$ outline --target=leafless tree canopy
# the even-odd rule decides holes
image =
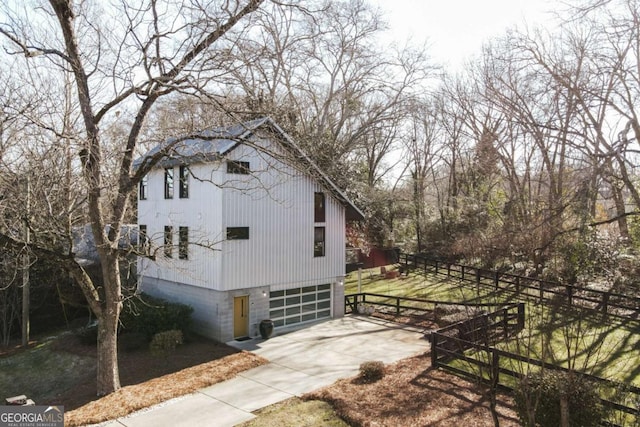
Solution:
[[[363,0],[286,2],[261,0],[196,1],[188,0],[156,0],[140,5],[124,1],[111,3],[54,0],[4,4],[1,9],[0,106],[0,245],[56,260],[75,278],[101,323],[98,393],[108,393],[118,388],[115,334],[123,297],[118,243],[121,227],[133,217],[132,197],[140,180],[165,152],[134,168],[134,158],[169,138],[270,115],[341,188],[351,195],[367,214],[367,222],[348,231],[357,244],[403,244],[405,249],[462,257],[489,265],[525,263],[537,275],[553,264],[572,281],[600,251],[595,243],[605,238],[635,246],[640,238],[636,216],[640,209],[638,182],[640,70],[640,6],[637,0],[595,0],[559,11],[560,28],[513,30],[486,45],[482,53],[456,74],[441,72],[429,59],[427,46],[387,46],[384,41],[385,21],[380,12]],[[90,222],[102,263],[103,283],[95,283],[72,256],[71,229]],[[24,182],[29,177],[32,207],[26,215]],[[25,222],[33,239],[28,245],[23,239]],[[572,254],[571,261],[557,262],[560,254]]]

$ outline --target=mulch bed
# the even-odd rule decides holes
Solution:
[[[372,383],[365,383],[358,378],[340,380],[332,385],[304,396],[308,400],[322,400],[331,404],[339,416],[353,426],[381,427],[410,426],[494,426],[485,387],[439,370],[430,367],[430,356],[426,354],[402,360],[385,368],[385,375],[382,379]],[[521,426],[513,409],[511,398],[504,395],[498,395],[498,409],[501,427]]]
[[[195,337],[164,356],[155,355],[146,349],[129,352],[119,351],[119,367],[120,379],[122,387],[143,383],[149,380],[180,371],[187,368],[222,358],[240,352],[238,350],[223,344],[200,337]],[[65,406],[65,411],[69,411],[96,400],[96,375],[94,370],[93,373],[81,379],[76,387],[60,394],[55,403]],[[82,356],[96,357],[96,346],[82,344],[77,336],[69,334],[61,337],[52,346],[57,351],[65,351]]]

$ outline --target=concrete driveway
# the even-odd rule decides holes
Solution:
[[[373,318],[356,316],[346,316],[273,337],[268,340],[256,339],[242,342],[234,341],[229,344],[240,349],[254,352],[268,359],[270,363],[244,372],[232,379],[200,390],[195,393],[175,399],[105,424],[110,427],[211,426],[219,427],[236,425],[255,417],[252,412],[263,407],[309,392],[333,383],[338,379],[356,375],[362,362],[376,360],[390,363],[428,350],[429,345],[423,331]]]

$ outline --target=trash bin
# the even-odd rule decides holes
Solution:
[[[263,339],[267,339],[272,335],[274,327],[273,321],[269,319],[265,319],[260,322],[259,326],[259,330],[260,334]]]

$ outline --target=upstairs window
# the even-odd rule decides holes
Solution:
[[[182,225],[179,229],[179,233],[178,251],[179,259],[186,260],[188,259],[188,248],[189,240],[188,236],[189,232],[188,231],[188,227]]]
[[[183,165],[179,167],[179,198],[189,198],[189,171],[187,167]]]
[[[325,194],[317,191],[314,195],[314,222],[318,223],[321,222],[325,222]]]
[[[138,251],[142,254],[148,255],[149,251],[148,232],[147,225],[140,224],[139,226],[138,241]]]
[[[227,173],[234,174],[244,174],[246,175],[250,173],[250,162],[227,160]]]
[[[249,227],[227,227],[226,232],[227,236],[227,240],[245,240],[249,239]]]
[[[171,226],[165,226],[164,229],[164,253],[165,257],[170,258],[174,257],[173,256],[173,227]]]
[[[314,227],[314,257],[321,257],[325,256],[325,227]]]
[[[174,195],[174,172],[173,168],[166,168],[164,174],[164,199],[172,199]]]
[[[146,200],[148,196],[148,177],[145,175],[141,180],[139,183],[139,200]]]

